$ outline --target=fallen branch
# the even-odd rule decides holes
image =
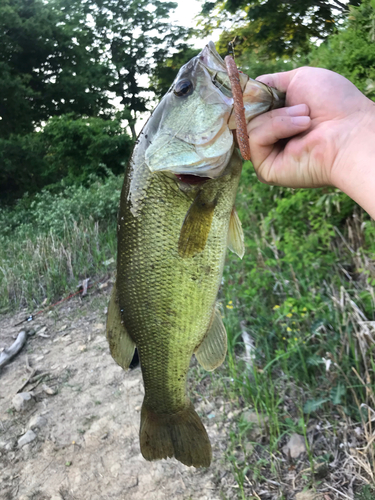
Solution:
[[[26,342],[27,338],[27,332],[23,330],[18,334],[17,338],[13,344],[8,348],[4,349],[4,350],[0,355],[0,369],[4,367],[14,356],[18,354]]]

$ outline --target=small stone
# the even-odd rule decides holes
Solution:
[[[104,324],[102,323],[97,323],[93,325],[93,330],[103,330],[104,328]]]
[[[18,447],[20,448],[25,445],[31,442],[36,439],[37,436],[36,435],[32,430],[28,430],[18,441]]]
[[[40,429],[46,425],[47,423],[47,419],[46,419],[40,415],[34,415],[29,422],[28,427],[28,429],[36,429],[36,428]]]
[[[9,451],[13,449],[17,446],[17,440],[14,438],[13,438],[7,442],[4,447],[5,449],[5,450]]]
[[[289,441],[282,449],[282,450],[285,455],[289,455],[289,453],[292,458],[296,458],[299,457],[302,453],[306,452],[306,448],[305,439],[304,437],[295,433],[293,434],[292,434]]]
[[[51,395],[55,395],[56,393],[56,391],[48,386],[49,385],[43,384],[42,387],[43,390],[46,394]]]
[[[242,418],[245,422],[252,423],[258,425],[259,425],[260,419],[256,413],[257,412],[250,411],[246,411],[242,414]]]
[[[254,449],[254,445],[251,443],[246,443],[245,446],[245,450],[247,454],[251,454],[252,453]]]
[[[322,495],[311,490],[307,490],[309,491],[304,491],[296,494],[295,499],[296,500],[321,500],[323,499]]]
[[[83,352],[87,350],[87,346],[85,345],[80,345],[78,348],[78,350]]]
[[[18,412],[26,411],[27,410],[31,408],[35,402],[30,392],[23,392],[18,394],[17,394],[13,397],[12,402],[14,409]]]

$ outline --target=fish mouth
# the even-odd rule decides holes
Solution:
[[[181,68],[171,88],[155,112],[152,133],[152,141],[148,140],[144,158],[151,173],[164,171],[186,180],[188,184],[198,184],[199,180],[193,181],[193,178],[208,178],[215,179],[221,177],[230,161],[235,145],[234,131],[237,127],[233,110],[234,104],[231,86],[225,62],[218,53],[213,42],[209,42],[201,52]],[[244,73],[239,73],[239,79],[242,92],[246,122],[258,115],[280,105],[274,105],[277,99],[276,90],[252,79]],[[168,105],[175,105],[180,112],[168,115]],[[194,91],[198,92],[198,99],[194,99]],[[181,118],[186,113],[187,119]],[[174,117],[169,121],[168,116]]]

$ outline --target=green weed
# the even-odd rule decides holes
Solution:
[[[112,176],[104,181],[95,180],[89,188],[78,186],[71,186],[56,195],[46,190],[34,197],[33,201],[23,200],[15,210],[0,210],[0,307],[24,307],[33,310],[43,302],[49,304],[67,293],[75,290],[80,280],[89,277],[93,280],[114,268],[113,259],[116,254],[116,216],[122,179]]]
[[[334,189],[308,190],[294,190],[266,186],[258,183],[250,165],[245,163],[236,205],[245,233],[246,254],[241,262],[231,254],[225,268],[222,301],[228,338],[227,373],[224,378],[226,396],[240,410],[239,417],[231,423],[231,444],[227,457],[238,486],[238,498],[247,498],[272,482],[282,485],[288,473],[282,447],[293,433],[304,436],[307,452],[289,465],[297,470],[297,484],[301,487],[319,487],[318,472],[327,457],[340,456],[344,464],[346,454],[337,446],[353,435],[353,427],[360,426],[362,434],[359,440],[366,451],[357,456],[353,452],[348,461],[357,467],[356,484],[373,479],[375,468],[371,418],[375,406],[373,344],[375,315],[373,286],[374,222],[346,196]],[[260,432],[254,434],[254,417],[250,423],[240,416],[246,415],[249,410],[258,416]],[[320,428],[316,421],[328,421],[329,432]],[[279,497],[286,492],[278,485]]]

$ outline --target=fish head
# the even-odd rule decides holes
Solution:
[[[233,98],[229,79],[224,61],[217,52],[214,44],[210,42],[200,53],[181,68],[171,87],[151,116],[142,133],[147,136],[147,146],[145,150],[145,161],[151,173],[163,171],[178,175],[191,175],[208,178],[220,178],[228,164],[234,149],[233,129],[235,129],[235,121],[233,116]],[[248,121],[255,116],[271,108],[274,98],[267,86],[251,79],[246,75],[240,72],[240,82],[244,95],[245,116]]]

